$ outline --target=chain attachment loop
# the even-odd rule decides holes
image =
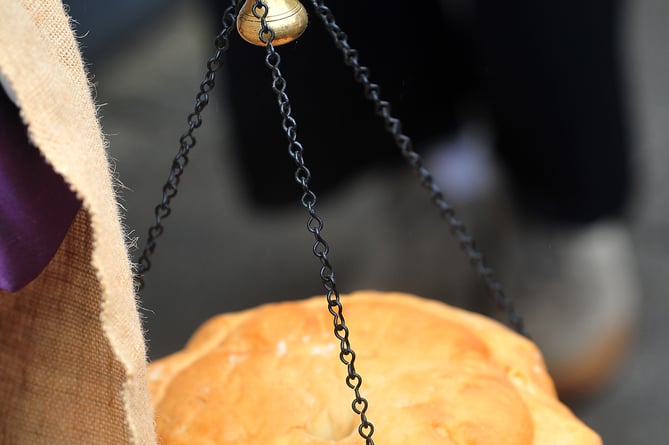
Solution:
[[[308,17],[306,11],[299,0],[266,0],[262,3],[255,0],[246,0],[240,10],[237,20],[237,28],[240,35],[245,41],[258,46],[265,46],[270,41],[276,46],[288,43],[300,37],[308,25]],[[271,29],[263,28],[260,23],[264,19],[271,24]]]

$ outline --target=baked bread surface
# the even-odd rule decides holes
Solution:
[[[345,321],[350,329],[350,343],[356,354],[356,368],[363,378],[361,393],[369,401],[368,418],[376,427],[372,437],[377,444],[538,445],[599,445],[602,440],[559,401],[538,348],[530,341],[490,318],[413,295],[370,291],[361,291],[341,296]],[[355,393],[345,384],[346,367],[339,359],[339,342],[333,335],[333,322],[324,296],[301,300],[267,304],[240,312],[214,316],[197,330],[183,350],[150,363],[150,388],[156,414],[156,425],[161,445],[286,444],[364,444],[357,430],[360,420],[350,407]]]

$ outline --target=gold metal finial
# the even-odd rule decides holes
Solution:
[[[275,35],[272,44],[276,46],[291,42],[299,37],[305,30],[307,26],[308,20],[307,12],[301,3],[297,0],[262,0],[267,7],[267,25],[273,30]],[[255,16],[253,10],[258,0],[246,0],[239,13],[237,20],[237,29],[241,37],[248,42],[260,46],[266,46],[267,42],[263,42],[260,37],[261,23],[260,18]],[[264,12],[263,8],[257,8],[256,11],[261,17]]]

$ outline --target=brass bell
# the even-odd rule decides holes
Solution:
[[[267,13],[266,20],[268,27],[274,31],[274,37],[272,44],[276,46],[291,42],[301,36],[307,27],[308,19],[307,12],[299,0],[263,0],[263,4],[267,5]],[[260,37],[261,24],[261,20],[253,14],[253,9],[258,0],[246,0],[239,13],[236,24],[238,32],[243,39],[252,44],[260,46],[265,46],[268,42],[263,42]],[[262,7],[256,9],[257,14],[261,16],[265,13]]]

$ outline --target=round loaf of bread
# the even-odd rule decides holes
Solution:
[[[361,393],[369,402],[367,416],[376,428],[372,437],[377,444],[537,445],[601,445],[601,438],[559,401],[539,350],[532,342],[490,318],[413,295],[362,291],[341,296],[345,320],[350,329],[350,343],[356,354],[356,368],[363,378]],[[333,322],[324,297],[267,304],[240,312],[216,316],[200,326],[183,350],[150,363],[149,377],[160,445],[287,444],[337,445],[365,443],[358,433],[359,418],[351,409],[354,393],[345,383],[347,368],[339,359],[339,342],[333,335]]]

